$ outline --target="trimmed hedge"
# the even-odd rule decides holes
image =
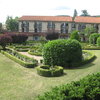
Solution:
[[[42,53],[38,51],[37,52],[33,52],[32,49],[28,51],[29,54],[38,56],[42,56]]]
[[[47,92],[42,96],[38,96],[37,99],[38,100],[99,100],[100,98],[100,72],[95,74],[89,75],[86,77],[80,80],[81,81],[72,82],[69,84],[64,85],[57,87],[53,88],[51,91]]]
[[[29,63],[31,62],[26,62],[22,60],[17,57],[12,55],[5,51],[1,50],[1,53],[8,57],[9,58],[13,60],[23,66],[28,68],[32,68],[36,66],[38,62],[36,62],[38,61],[32,58],[30,58],[24,55],[17,53],[22,57],[26,57],[24,58],[29,59],[33,61],[34,62]]]
[[[87,46],[82,49],[86,50],[100,50],[100,47],[98,46],[93,46],[89,45],[91,46]]]
[[[83,65],[89,63],[95,59],[97,57],[94,55],[95,54],[91,52],[86,50],[83,50],[83,59],[81,63],[81,65]],[[84,56],[84,54],[85,54],[85,55]],[[86,54],[87,54],[87,55],[86,56]]]
[[[100,34],[96,33],[94,33],[90,35],[89,39],[89,43],[92,44],[96,44],[97,38],[100,37]]]
[[[63,67],[59,66],[55,66],[52,68],[48,65],[41,65],[43,66],[38,66],[37,69],[37,73],[42,76],[49,77],[59,76],[63,75]]]
[[[97,46],[99,46],[100,48],[100,37],[98,37],[97,40]]]
[[[56,40],[50,41],[46,44],[44,45],[43,52],[44,64],[47,65],[52,65],[50,66],[54,65],[53,66],[55,65],[62,66],[66,68],[75,67],[75,65],[76,65],[82,61],[82,49],[80,44],[77,40],[67,39],[69,40],[62,39],[58,39],[60,40]]]

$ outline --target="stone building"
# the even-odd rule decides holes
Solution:
[[[81,31],[87,27],[91,27],[91,26],[95,28],[99,34],[100,32],[100,17],[80,16],[75,17],[74,21],[73,18],[69,16],[21,16],[23,17],[19,18],[19,32],[23,32],[31,34],[30,39],[33,39],[32,35],[33,37],[34,33],[37,40],[40,35],[53,32],[63,34],[70,34],[73,30],[77,30]],[[39,35],[36,35],[37,34]]]

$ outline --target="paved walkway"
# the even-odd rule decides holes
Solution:
[[[38,62],[40,65],[40,60],[44,59],[43,58],[42,56],[37,56],[28,54],[28,52],[18,52],[20,53],[27,56],[35,59],[39,61]]]

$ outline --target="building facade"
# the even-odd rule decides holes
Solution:
[[[77,30],[81,31],[85,29],[87,27],[92,27],[96,29],[99,34],[100,32],[100,17],[89,17],[79,16],[75,17],[74,21],[73,18],[68,16],[21,16],[23,17],[19,18],[19,32],[24,32],[34,34],[50,33],[53,32],[57,33],[70,34],[73,30]]]

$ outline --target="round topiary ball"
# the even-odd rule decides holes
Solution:
[[[98,37],[97,40],[97,46],[100,46],[100,37]]]
[[[77,40],[69,39],[68,40],[60,39],[61,40],[56,40],[50,41],[46,44],[45,45],[43,49],[43,54],[44,62],[46,65],[50,65],[52,66],[56,65],[66,67],[66,68],[76,66],[82,61],[82,49],[80,44]]]

